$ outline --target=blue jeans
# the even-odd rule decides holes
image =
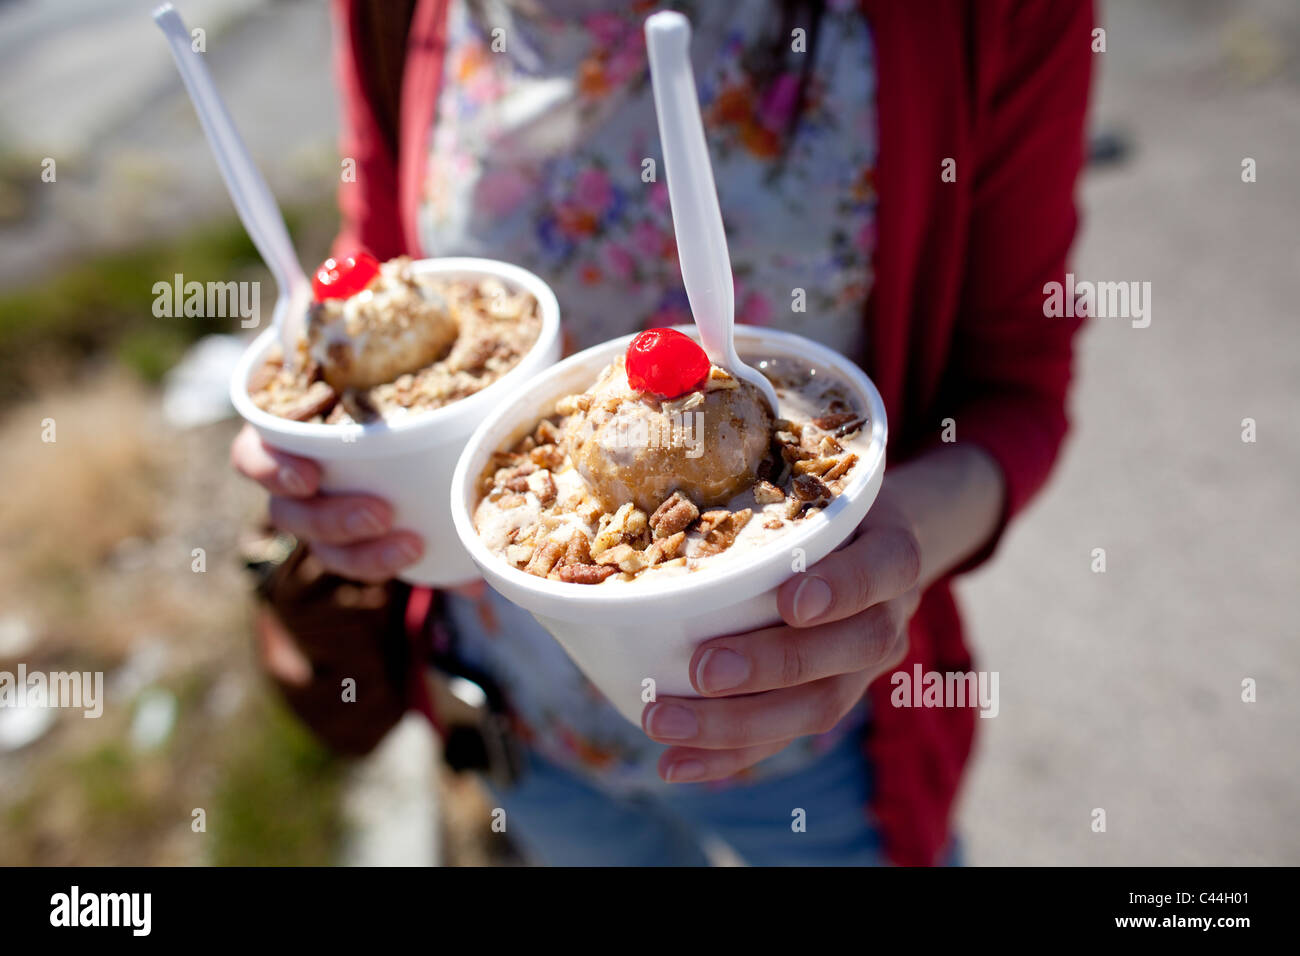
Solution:
[[[525,775],[517,785],[505,790],[488,787],[497,805],[506,811],[506,832],[530,862],[564,866],[678,866],[709,865],[706,848],[721,841],[750,866],[883,865],[880,838],[865,810],[870,794],[870,772],[856,732],[851,734],[806,769],[786,776],[722,788],[701,784],[669,785],[628,795],[614,795],[530,752]],[[796,831],[797,810],[802,810],[803,832]]]

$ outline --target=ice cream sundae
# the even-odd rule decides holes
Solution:
[[[457,279],[419,274],[405,256],[381,264],[364,252],[340,260],[328,259],[313,279],[314,300],[307,317],[306,334],[292,363],[276,347],[249,381],[251,401],[270,414],[299,421],[330,424],[363,423],[441,407],[484,389],[518,364],[537,339],[542,325],[536,300],[527,291],[511,291],[496,277]]]
[[[775,386],[780,404],[774,415],[757,389],[710,362],[695,341],[673,330],[655,329],[635,337],[625,354],[610,362],[586,391],[565,396],[514,445],[497,451],[480,478],[473,525],[485,545],[516,568],[561,582],[604,585],[654,575],[687,573],[770,542],[831,502],[844,488],[869,443],[866,413],[852,402],[850,389],[819,368],[788,358],[753,361]]]

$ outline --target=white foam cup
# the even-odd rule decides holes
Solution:
[[[494,451],[506,449],[532,430],[562,396],[586,390],[605,366],[626,349],[631,335],[577,353],[534,378],[484,420],[467,442],[451,481],[451,511],[461,542],[492,588],[531,613],[556,638],[587,677],[628,719],[637,725],[651,689],[656,696],[696,696],[687,673],[693,652],[703,640],[779,623],[775,589],[800,568],[810,567],[849,539],[875,499],[883,479],[887,425],[882,399],[871,381],[855,364],[833,351],[797,335],[739,324],[735,329],[737,350],[752,366],[764,359],[793,358],[829,373],[847,386],[858,408],[868,412],[871,444],[854,468],[849,482],[825,509],[799,521],[773,542],[732,554],[723,552],[698,569],[678,575],[649,575],[629,581],[612,580],[596,586],[568,583],[537,577],[515,567],[486,547],[472,526],[472,513],[479,499],[478,480]],[[695,328],[682,326],[679,330],[692,335]]]
[[[274,325],[260,334],[243,354],[232,378],[231,397],[237,411],[269,445],[317,461],[322,467],[321,489],[328,493],[362,493],[386,499],[394,508],[394,527],[412,530],[423,537],[426,551],[420,561],[401,572],[401,579],[420,585],[446,587],[478,580],[477,569],[458,541],[447,505],[453,469],[468,437],[485,416],[507,403],[532,376],[556,363],[561,351],[559,305],[550,287],[533,273],[506,263],[481,258],[444,258],[413,261],[414,272],[449,279],[497,278],[511,291],[525,290],[536,299],[542,321],[538,339],[513,369],[482,390],[443,407],[367,424],[317,424],[294,421],[270,414],[252,403],[246,384],[277,339]]]

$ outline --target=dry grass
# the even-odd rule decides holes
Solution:
[[[250,647],[251,588],[238,560],[238,534],[261,510],[261,494],[229,473],[226,456],[234,422],[178,434],[163,423],[154,393],[120,370],[105,370],[72,388],[11,409],[0,421],[0,472],[6,480],[0,503],[0,610],[34,632],[35,645],[14,659],[0,659],[0,669],[70,669],[105,671],[106,699],[102,718],[88,721],[75,711],[60,711],[54,728],[33,746],[0,757],[0,862],[38,864],[328,863],[338,838],[337,789],[340,768],[283,710],[260,676]],[[132,745],[131,723],[145,689],[174,695],[177,717],[167,742],[153,750]],[[192,832],[191,813],[201,806],[208,814],[207,833]],[[195,548],[204,549],[206,570],[193,570]],[[49,419],[54,422],[54,442],[41,440]]]
[[[151,865],[329,863],[341,836],[338,807],[342,765],[324,752],[284,710],[259,673],[250,642],[251,587],[238,562],[238,536],[262,511],[262,493],[230,473],[226,457],[235,422],[178,434],[164,425],[155,393],[122,370],[104,370],[72,388],[11,409],[0,420],[0,470],[6,485],[0,500],[0,616],[18,616],[38,638],[34,647],[20,656],[30,669],[103,670],[109,690],[103,718],[85,721],[77,712],[60,712],[56,726],[34,746],[0,756],[0,864]],[[501,865],[517,861],[502,836],[490,833],[490,810],[475,780],[444,773],[440,794],[447,865]],[[171,692],[178,702],[176,725],[162,748],[140,751],[131,744],[130,722],[145,687]],[[200,806],[208,813],[208,833],[191,831],[191,813]],[[206,572],[192,571],[192,549],[205,549]],[[55,442],[41,441],[47,418],[54,420]],[[0,669],[13,670],[19,659],[0,659]]]
[[[0,601],[9,607],[36,602],[40,609],[63,615],[68,609],[68,590],[100,568],[124,541],[152,539],[159,528],[156,503],[163,480],[163,444],[158,433],[156,415],[139,388],[121,375],[106,374],[78,391],[23,405],[8,415],[0,429],[1,471],[6,477],[6,493],[0,497],[0,551],[6,559],[0,566]]]

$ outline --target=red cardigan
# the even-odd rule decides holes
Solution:
[[[1067,432],[1066,400],[1077,320],[1043,317],[1044,283],[1063,280],[1077,221],[1073,192],[1083,157],[1083,131],[1091,68],[1091,0],[862,0],[874,35],[878,88],[877,237],[874,286],[864,311],[869,347],[859,358],[884,397],[891,426],[889,458],[898,462],[937,440],[944,418],[954,419],[957,441],[977,443],[994,456],[1003,471],[1007,490],[1003,525],[1043,486]],[[337,247],[365,246],[381,257],[438,252],[420,249],[416,221],[427,142],[441,83],[446,0],[418,0],[406,43],[395,156],[361,60],[368,43],[364,0],[335,0],[338,81],[343,99],[343,155],[357,160],[357,180],[340,187],[343,226]],[[950,812],[972,747],[975,710],[892,708],[887,678],[871,686],[872,717],[863,743],[873,768],[872,814],[891,860],[906,864],[933,864],[947,844]],[[910,626],[910,654],[900,668],[963,672],[973,667],[948,581],[931,586]],[[942,181],[945,160],[955,159],[956,182]],[[988,558],[992,543],[967,568]]]

